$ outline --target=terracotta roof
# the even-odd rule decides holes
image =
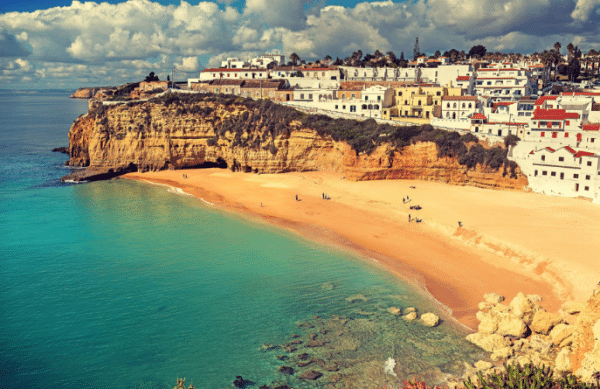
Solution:
[[[470,76],[459,76],[458,78],[457,76],[457,81],[468,81],[470,80]]]
[[[475,113],[477,114],[473,115],[472,119],[477,119],[477,120],[481,119],[483,120],[487,120],[487,119],[484,115],[480,113]]]
[[[576,151],[572,148],[569,146],[565,146],[564,148],[568,151],[573,154],[576,154]]]
[[[600,96],[600,93],[596,92],[561,92],[561,95],[568,96]]]
[[[592,156],[596,155],[592,152],[580,151],[579,150],[575,156],[573,157],[578,158],[585,156]]]
[[[242,88],[260,88],[262,83],[262,88],[281,88],[283,84],[287,81],[282,80],[272,81],[266,81],[266,80],[261,82],[260,80],[246,80],[246,81],[242,86]]]
[[[546,147],[545,149],[551,151],[551,152],[555,152],[555,149],[554,149],[550,147]]]
[[[586,125],[582,125],[582,129],[585,131],[599,131],[600,129],[600,124],[588,124]]]
[[[535,101],[535,105],[541,105],[547,100],[555,100],[559,97],[557,96],[541,96]]]
[[[492,80],[499,79],[497,80],[510,79],[516,79],[516,77],[477,77],[478,80]]]
[[[494,104],[494,105],[499,106],[508,106],[513,104],[516,102],[497,102],[495,103]]]
[[[576,119],[580,118],[578,113],[569,113],[565,111],[567,110],[561,109],[541,109],[539,108],[534,111],[533,115],[532,120],[555,120]]]
[[[534,154],[534,153],[533,149],[529,154]]]
[[[474,101],[478,100],[476,96],[444,96],[443,95],[442,100],[449,100]]]

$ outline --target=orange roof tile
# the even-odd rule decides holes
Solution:
[[[580,151],[579,150],[575,156],[573,157],[578,158],[585,156],[592,156],[596,155],[592,152]]]
[[[472,119],[476,119],[479,120],[479,119],[483,120],[487,120],[487,119],[484,115],[480,113],[475,113],[477,114],[473,115]]]
[[[547,100],[555,100],[559,97],[557,96],[541,96],[536,100],[534,104],[537,105],[541,105]]]
[[[580,118],[578,113],[569,113],[564,109],[543,109],[539,108],[534,111],[533,115],[532,120],[557,120],[576,119]]]
[[[599,131],[600,129],[600,124],[588,124],[586,125],[582,125],[582,129],[585,131]]]

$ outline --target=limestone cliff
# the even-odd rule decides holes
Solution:
[[[584,308],[578,315],[573,336],[573,343],[572,364],[574,372],[588,382],[596,382],[595,375],[600,376],[600,290],[597,289],[587,302]]]
[[[108,87],[91,87],[89,88],[80,88],[75,91],[70,97],[72,98],[87,99],[94,97],[98,92],[102,90],[109,89]]]
[[[198,101],[188,104],[165,101],[115,105],[103,105],[92,100],[89,113],[79,118],[72,126],[69,135],[70,166],[89,166],[88,171],[64,177],[75,180],[105,178],[130,171],[150,171],[208,166],[220,166],[248,172],[275,173],[293,171],[328,170],[342,172],[351,180],[392,179],[411,179],[434,180],[456,184],[498,188],[521,189],[528,183],[520,173],[516,180],[505,174],[480,170],[468,171],[453,158],[438,158],[436,145],[430,142],[418,143],[397,149],[388,144],[381,145],[369,154],[355,152],[348,143],[303,127],[299,120],[288,120],[286,125],[276,121],[278,113],[265,113],[252,105],[236,104],[222,104],[216,100]]]

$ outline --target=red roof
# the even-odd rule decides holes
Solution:
[[[476,79],[481,80],[497,80],[512,79],[516,79],[516,77],[479,77]]]
[[[570,96],[600,96],[600,93],[596,92],[561,92],[561,95]]]
[[[582,129],[585,131],[599,131],[600,129],[600,124],[589,124],[587,125],[582,125]]]
[[[576,154],[576,151],[572,148],[569,146],[565,146],[564,148],[568,151],[573,154]]]
[[[476,96],[470,96],[464,95],[466,96],[444,96],[443,95],[442,100],[459,100],[474,101],[478,100]]]
[[[468,81],[470,80],[470,76],[459,76],[457,79],[457,81]]]
[[[543,109],[539,108],[534,111],[534,116],[533,114],[532,120],[557,120],[576,119],[580,118],[578,113],[569,113],[564,109]]]
[[[487,119],[484,115],[480,113],[475,113],[477,114],[473,115],[472,119],[477,119],[477,120],[481,119],[483,120],[487,120]]]
[[[544,148],[552,152],[555,152],[555,149],[554,149],[550,147],[548,147]]]
[[[595,154],[591,152],[581,151],[580,151],[573,157],[578,158],[585,156],[594,156]]]
[[[555,100],[559,97],[557,96],[541,96],[535,101],[535,105],[541,105],[547,100]]]
[[[534,153],[533,149],[529,154],[534,154]]]
[[[504,106],[508,106],[514,104],[514,102],[497,102],[495,103],[494,104],[494,105],[499,106],[499,105]]]

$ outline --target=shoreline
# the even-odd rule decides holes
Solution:
[[[518,197],[521,203],[517,211],[527,210],[532,201],[544,215],[545,207],[572,200],[511,191],[494,191],[422,181],[407,181],[401,180],[347,182],[340,173],[314,172],[255,175],[213,168],[126,174],[123,178],[173,187],[210,205],[249,217],[256,217],[278,227],[292,231],[310,240],[352,252],[376,261],[380,267],[404,281],[412,282],[449,310],[456,322],[475,330],[479,321],[474,317],[484,293],[494,292],[504,295],[509,302],[518,292],[541,295],[544,309],[556,313],[564,301],[584,300],[595,287],[592,256],[575,264],[568,256],[548,256],[556,251],[555,237],[549,237],[549,241],[534,242],[536,234],[529,236],[522,230],[530,230],[529,223],[543,223],[544,219],[518,225],[513,210],[503,206]],[[584,233],[585,252],[595,252],[594,230]],[[581,218],[590,212],[580,200],[573,212]],[[409,212],[423,219],[424,223],[407,222]],[[544,235],[555,226],[549,224],[545,231],[528,231]],[[419,211],[408,210],[410,204],[424,207]],[[402,200],[408,194],[412,202],[403,205]],[[457,227],[457,213],[464,227]],[[594,218],[600,227],[600,212]],[[331,200],[322,199],[324,192],[330,196]]]

